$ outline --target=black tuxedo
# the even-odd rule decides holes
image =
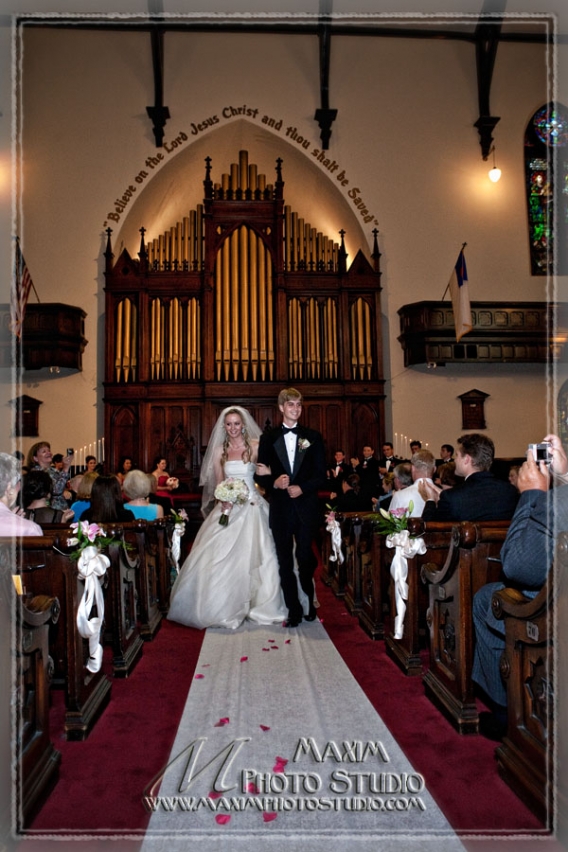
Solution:
[[[392,473],[397,465],[404,462],[406,460],[394,456],[389,459],[390,463],[388,467],[388,472]],[[378,464],[379,468],[387,468],[387,458],[384,456],[379,459]]]
[[[489,471],[479,471],[470,475],[463,483],[451,489],[442,491],[437,507],[435,501],[427,501],[422,516],[424,521],[463,521],[510,520],[515,512],[519,496],[518,490],[508,482],[498,479]]]
[[[293,470],[290,466],[282,426],[261,435],[257,461],[270,467],[272,475],[264,477],[256,476],[257,480],[269,493],[270,504],[269,521],[275,543],[279,565],[281,584],[290,619],[301,620],[303,614],[297,591],[297,585],[294,570],[294,543],[301,585],[313,608],[313,575],[318,562],[311,546],[321,520],[318,491],[325,486],[326,478],[325,456],[322,436],[319,432],[297,424],[297,440]],[[273,487],[274,481],[283,474],[290,476],[290,485],[298,485],[303,493],[297,498],[290,497],[287,490]]]
[[[329,466],[328,471],[328,481],[332,491],[339,493],[341,490],[341,484],[348,476],[354,472],[352,466],[348,462],[344,461],[338,465],[335,463]],[[338,467],[341,469],[336,473]]]

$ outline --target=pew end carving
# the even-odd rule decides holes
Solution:
[[[472,615],[473,595],[485,584],[499,580],[501,576],[500,551],[509,527],[509,521],[472,522],[464,521],[453,525],[446,558],[442,567],[422,565],[421,573],[428,585],[429,601],[427,619],[430,636],[429,668],[423,677],[426,694],[461,734],[479,733],[479,717],[472,678],[474,631]]]
[[[15,742],[16,764],[16,822],[19,830],[27,827],[57,782],[61,757],[51,741],[49,722],[49,688],[53,667],[48,644],[49,623],[58,621],[61,606],[57,597],[45,595],[21,595],[16,602],[16,732]]]
[[[496,618],[504,620],[506,645],[500,667],[507,691],[508,717],[507,731],[502,743],[496,750],[499,774],[545,825],[551,826],[553,807],[553,725],[554,687],[552,627],[553,615],[553,584],[551,580],[534,598],[528,598],[516,589],[506,588],[495,593],[492,600],[492,611]]]

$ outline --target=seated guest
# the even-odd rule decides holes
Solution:
[[[507,717],[506,709],[507,701],[506,689],[500,673],[500,660],[505,647],[505,622],[493,616],[491,603],[494,592],[506,587],[515,587],[528,597],[534,598],[546,581],[553,557],[554,535],[551,521],[553,517],[558,530],[568,530],[568,488],[564,483],[550,490],[550,475],[543,461],[538,467],[530,450],[519,472],[518,483],[520,498],[501,551],[501,560],[506,583],[499,582],[486,584],[475,594],[473,602],[473,617],[476,639],[472,677],[482,688],[492,710],[492,714],[480,714],[480,733],[497,741],[505,734]],[[551,473],[561,482],[565,482],[568,471],[568,461],[559,437],[555,435],[549,435],[544,439],[552,444],[552,458]]]
[[[152,474],[148,474],[150,486],[150,492],[148,498],[149,504],[156,504],[161,506],[163,511],[163,516],[167,516],[171,513],[172,505],[172,500],[169,495],[166,497],[157,495],[157,479]]]
[[[372,500],[373,510],[377,511],[381,508],[388,510],[394,493],[395,486],[394,479],[395,479],[394,472],[389,472],[383,476],[379,487],[381,492],[378,497],[373,497]]]
[[[389,508],[390,511],[401,508],[408,508],[412,501],[413,507],[409,514],[410,517],[421,517],[426,503],[419,490],[420,484],[425,483],[435,489],[432,478],[435,468],[435,459],[432,453],[427,450],[420,449],[413,453],[410,464],[411,468],[412,484],[401,490],[395,492]]]
[[[166,470],[167,464],[166,458],[162,456],[157,456],[154,461],[155,468],[152,474],[157,481],[157,485],[156,496],[169,498],[172,507],[174,502],[171,499],[171,492],[175,490],[179,487],[179,480],[175,477],[171,477]]]
[[[95,456],[91,455],[87,455],[85,458],[85,467],[83,473],[88,473],[95,472],[97,465],[97,461]]]
[[[70,495],[69,499],[70,507],[77,499],[77,493],[78,489],[83,477],[83,474],[77,474],[68,481],[66,491]]]
[[[410,486],[413,483],[411,465],[409,462],[401,462],[395,466],[393,470],[394,480],[394,491],[397,492]]]
[[[124,508],[121,488],[117,477],[113,475],[98,475],[92,485],[90,507],[82,513],[80,520],[92,523],[128,522],[134,520],[134,514],[129,510]]]
[[[443,464],[438,467],[435,473],[434,483],[439,486],[442,490],[446,490],[452,488],[462,481],[462,478],[456,476],[455,467],[455,462],[449,462]]]
[[[90,502],[92,487],[94,482],[99,475],[96,471],[86,474],[80,474],[81,478],[77,488],[77,500],[71,504],[71,509],[73,509],[75,522],[79,521],[83,512],[90,507]]]
[[[515,487],[518,488],[518,477],[520,469],[519,465],[512,465],[509,470],[508,477],[509,482]]]
[[[434,485],[427,482],[420,483],[419,489],[426,504],[422,516],[425,521],[462,521],[511,520],[518,501],[518,492],[510,483],[498,479],[490,472],[495,450],[493,441],[485,435],[473,433],[461,436],[458,440],[458,449],[456,459],[456,474],[463,477],[465,481],[458,487],[439,492]]]
[[[342,493],[335,501],[335,510],[338,512],[353,512],[368,511],[367,503],[361,491],[360,477],[356,474],[351,474],[341,482]]]
[[[50,506],[51,488],[51,479],[47,471],[35,470],[30,472],[23,478],[23,504],[25,512],[25,517],[41,525],[65,523],[73,520],[74,514],[73,509],[59,510]]]
[[[47,471],[51,478],[52,483],[51,494],[51,504],[53,508],[64,510],[69,508],[68,504],[63,495],[68,481],[68,473],[73,457],[70,455],[63,457],[62,470],[57,470],[52,464],[53,457],[49,443],[45,441],[41,441],[34,444],[28,452],[27,465],[29,471],[36,470],[43,470]]]
[[[16,504],[21,485],[21,465],[17,459],[6,453],[0,453],[0,536],[7,537],[34,536],[42,536],[43,532],[40,526],[36,523],[23,517],[19,514],[12,510]]]
[[[151,504],[148,499],[150,492],[152,475],[139,470],[131,470],[126,474],[122,485],[122,489],[128,501],[124,504],[125,508],[129,510],[133,513],[135,518],[139,518],[151,521],[164,517],[163,507],[158,504]]]

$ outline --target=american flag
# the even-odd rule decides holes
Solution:
[[[23,323],[26,306],[33,283],[27,266],[20,248],[18,239],[16,245],[14,276],[12,283],[11,298],[11,317],[10,328],[17,337],[21,337]]]

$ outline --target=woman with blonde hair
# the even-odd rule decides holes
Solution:
[[[82,475],[77,492],[77,500],[70,506],[74,513],[74,521],[78,522],[83,512],[90,507],[90,501],[93,483],[99,474],[95,472],[91,472]]]

